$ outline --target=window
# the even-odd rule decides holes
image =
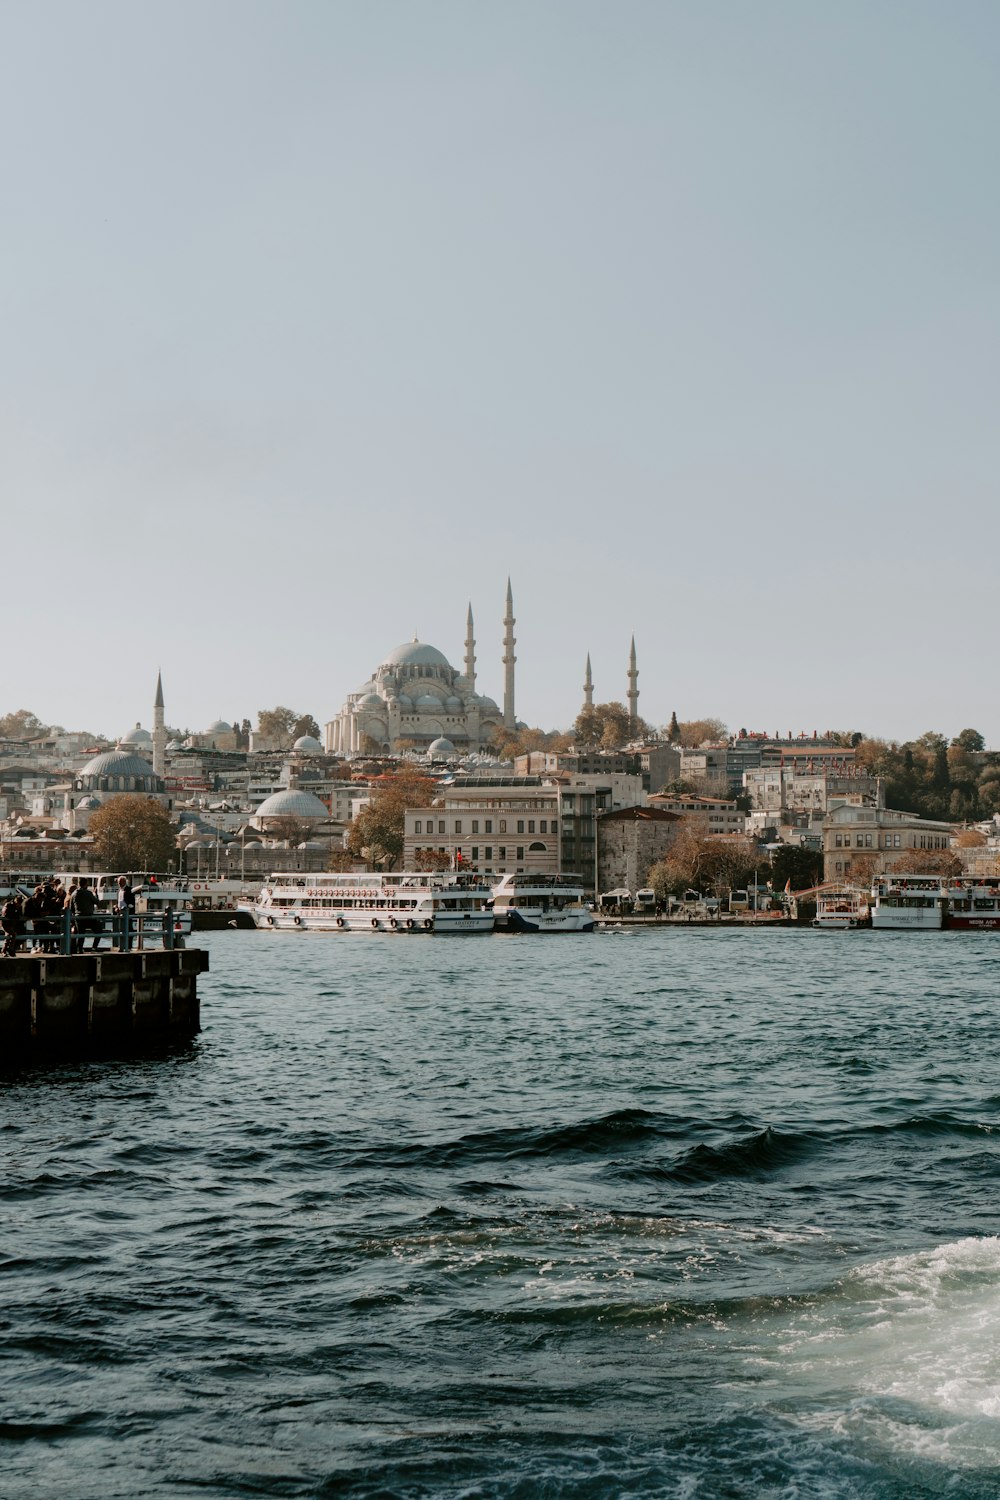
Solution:
[[[438,835],[445,835],[445,820],[438,820]]]
[[[492,820],[488,819],[484,823],[484,832],[487,834],[492,834],[493,830],[493,825]]]
[[[492,847],[488,846],[485,849],[485,859],[487,863],[491,862],[493,858],[493,851]]]
[[[516,850],[516,859],[523,862],[524,858],[524,850],[523,846],[518,846]]]
[[[416,835],[420,835],[422,832],[422,820],[415,820],[414,831]]]
[[[872,848],[872,835],[869,833],[865,833],[865,848]]]
[[[517,820],[517,827],[516,829],[517,833],[523,835],[525,830],[524,820]]]
[[[858,833],[856,836],[856,848],[862,848],[864,843],[862,834]]]
[[[532,819],[528,821],[528,834],[534,834],[536,830],[535,824],[535,820]]]
[[[471,859],[473,863],[477,863],[479,858],[479,849],[477,846],[473,846],[471,850]]]
[[[505,862],[507,855],[507,851],[505,846],[500,846],[498,851],[500,860]]]
[[[473,835],[477,835],[479,832],[479,819],[472,819],[472,825],[471,830]]]
[[[462,831],[462,822],[460,819],[456,819],[454,826],[454,831],[456,835],[461,835]]]

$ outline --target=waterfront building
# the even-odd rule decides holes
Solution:
[[[554,874],[560,870],[559,789],[537,777],[464,777],[458,784],[441,787],[432,807],[407,809],[404,819],[403,868],[415,870],[429,857],[437,856],[451,868],[467,868],[492,879],[510,873],[526,872]]]
[[[873,873],[880,873],[895,868],[904,872],[915,854],[946,852],[951,848],[956,829],[951,823],[926,819],[907,812],[878,806],[845,803],[832,808],[823,823],[824,879],[869,882]]]
[[[601,813],[598,817],[598,893],[627,888],[633,897],[639,889],[647,886],[650,868],[666,855],[683,820],[678,814],[649,806],[637,806]]]
[[[733,800],[685,794],[660,793],[650,797],[648,805],[688,819],[699,826],[699,830],[705,834],[741,834],[745,832],[746,816]]]

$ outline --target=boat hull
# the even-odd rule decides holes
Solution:
[[[909,909],[905,907],[881,908],[877,905],[873,908],[871,919],[873,929],[882,930],[935,931],[942,929],[942,913],[939,907]]]
[[[376,933],[409,936],[432,935],[471,935],[489,933],[495,929],[492,912],[438,912],[431,916],[406,918],[392,914],[367,911],[359,913],[344,912],[336,916],[306,911],[298,912],[293,908],[251,907],[240,910],[248,910],[257,929],[269,931]]]
[[[528,933],[587,933],[595,931],[596,921],[590,912],[566,910],[559,912],[546,912],[517,908],[507,912],[504,918],[498,917],[497,931]]]

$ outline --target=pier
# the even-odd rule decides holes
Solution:
[[[176,945],[172,922],[147,917],[132,922],[108,918],[109,948],[76,952],[81,937],[68,929],[33,936],[39,947],[0,959],[0,1062],[47,1055],[81,1057],[126,1051],[163,1041],[189,1039],[200,1031],[200,1007],[196,977],[209,969],[208,952]],[[154,931],[160,942],[153,946]]]

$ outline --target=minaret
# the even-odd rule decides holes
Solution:
[[[639,692],[637,684],[638,674],[636,662],[636,648],[633,634],[631,641],[628,676],[629,684],[628,694],[629,728],[630,737],[637,733],[638,721],[638,702]]]
[[[593,708],[593,683],[590,657],[588,652],[586,662],[584,689],[584,697],[583,710],[586,711]]]
[[[152,740],[153,746],[153,773],[162,778],[165,774],[166,732],[164,718],[164,705],[161,674],[158,670],[156,690],[154,704]]]
[[[516,659],[514,652],[515,640],[513,629],[515,623],[510,580],[508,576],[506,599],[506,610],[504,620],[505,633],[503,662],[505,670],[503,714],[504,727],[511,730],[516,729],[514,686],[514,671]]]
[[[465,675],[471,691],[475,692],[475,666],[476,662],[473,617],[470,601],[467,616],[467,632],[465,646]]]

